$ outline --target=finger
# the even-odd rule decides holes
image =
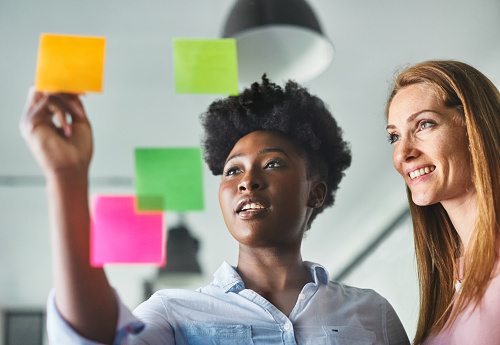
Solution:
[[[84,108],[82,103],[79,97],[78,96],[74,96],[69,99],[68,100],[69,107],[72,109],[72,113],[77,117],[81,118],[85,118],[86,116]]]
[[[62,130],[67,137],[71,136],[72,131],[71,128],[71,124],[67,122],[66,112],[62,110],[58,107],[53,104],[48,104],[48,109],[53,113],[56,118],[59,125]]]
[[[34,127],[35,123],[34,119],[37,119],[38,124],[43,121],[49,123],[52,118],[51,112],[47,109],[47,96],[45,96],[41,93],[36,91],[34,87],[30,87],[27,98],[26,104],[19,125],[20,130],[22,135],[24,136],[31,131]]]
[[[33,130],[36,126],[43,125],[54,127],[53,118],[55,116],[65,136],[69,137],[72,133],[72,123],[81,121],[86,122],[87,121],[83,105],[77,94],[64,93],[44,92],[36,91],[32,85],[29,90],[24,112],[20,125],[21,132],[24,136]],[[72,121],[68,122],[66,114],[71,115]]]
[[[83,105],[79,98],[80,94],[76,93],[63,93],[47,92],[42,93],[48,96],[57,98],[64,106],[68,112],[73,116],[84,118],[85,117],[85,113]]]
[[[54,127],[53,116],[56,115],[57,119],[62,121],[61,125],[66,126],[62,128],[68,128],[65,119],[65,115],[68,111],[63,102],[54,95],[45,95],[35,92],[31,105],[27,113],[25,114],[21,129],[23,134],[28,134],[35,128],[41,125],[45,126]],[[36,102],[35,100],[40,96],[40,97]]]
[[[26,100],[21,119],[21,123],[20,124],[26,123],[29,118],[30,120],[32,110],[35,106],[36,108],[39,103],[40,99],[44,97],[41,93],[36,91],[34,86],[31,86],[28,91],[27,99]]]
[[[36,87],[32,86],[28,89],[28,93],[27,97],[23,111],[23,115],[27,113],[31,106],[34,100],[35,92],[35,88]]]
[[[85,113],[83,105],[79,98],[78,94],[74,94],[62,93],[64,94],[60,94],[56,95],[65,105],[67,108],[69,113],[74,116],[78,117],[83,118],[85,117]]]
[[[88,121],[84,108],[83,104],[77,94],[61,93],[56,94],[51,94],[50,97],[51,104],[54,104],[58,106],[57,110],[60,111],[61,108],[65,113],[60,115],[56,118],[60,119],[61,128],[63,129],[67,137],[71,135],[73,126],[79,123],[88,123]],[[71,120],[69,123],[66,114],[68,114],[71,116]],[[54,115],[56,112],[54,108]]]

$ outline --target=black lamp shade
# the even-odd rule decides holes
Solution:
[[[183,225],[179,225],[170,229],[169,228],[167,239],[167,265],[160,268],[159,273],[161,275],[172,273],[188,273],[201,274],[201,268],[197,259],[197,254],[199,247],[199,241],[191,235],[188,229]]]
[[[289,25],[307,28],[315,31],[320,34],[323,34],[318,21],[310,6],[303,0],[237,0],[229,15],[224,28],[223,37],[233,37],[245,30],[267,25]]]
[[[319,23],[312,9],[305,0],[237,0],[229,14],[223,32],[223,37],[236,39],[238,54],[239,78],[241,82],[248,83],[259,80],[263,73],[267,73],[271,79],[294,79],[300,82],[311,80],[320,74],[330,65],[334,55],[333,44],[324,36]]]

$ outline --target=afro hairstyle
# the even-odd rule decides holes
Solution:
[[[261,130],[278,132],[296,144],[305,154],[307,166],[308,177],[326,182],[327,188],[327,194],[323,205],[314,209],[308,224],[308,229],[316,216],[326,208],[333,205],[337,189],[346,169],[351,165],[351,153],[348,143],[343,140],[341,129],[321,99],[309,93],[306,89],[290,79],[283,88],[270,82],[264,73],[261,84],[256,82],[237,96],[230,96],[224,99],[214,101],[201,116],[201,120],[206,133],[203,139],[204,158],[210,169],[214,175],[222,175],[226,159],[236,143],[243,137],[252,132]]]

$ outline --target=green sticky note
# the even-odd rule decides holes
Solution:
[[[202,157],[200,148],[135,148],[135,186],[138,210],[163,210],[180,211],[203,210],[204,205],[203,200]]]
[[[235,39],[173,39],[174,51],[175,85],[177,93],[190,93],[221,94],[238,95],[238,73],[236,43]]]

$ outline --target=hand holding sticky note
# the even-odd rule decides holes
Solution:
[[[42,34],[40,40],[35,85],[36,90],[43,91],[76,93],[93,92],[102,92],[104,66],[105,46],[105,38],[97,37],[76,36],[48,34]]]

